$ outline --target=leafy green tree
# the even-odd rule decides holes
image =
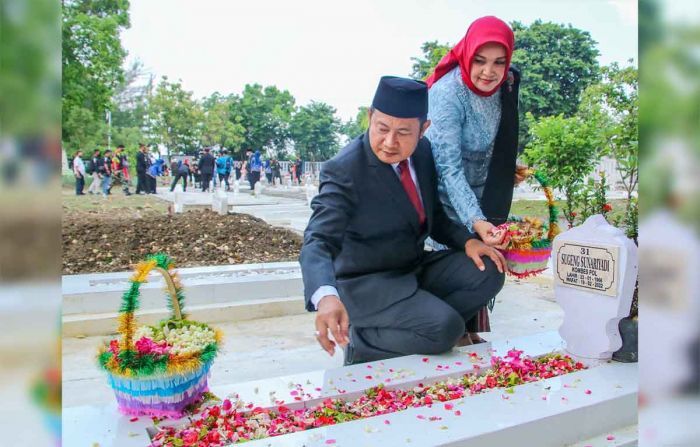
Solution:
[[[421,49],[423,56],[421,57],[412,57],[411,59],[413,62],[412,70],[410,77],[417,80],[425,80],[431,73],[440,60],[450,51],[451,47],[448,43],[442,44],[438,43],[438,41],[430,41],[422,44]]]
[[[180,82],[171,83],[165,75],[158,85],[149,105],[149,117],[151,130],[156,141],[166,146],[169,156],[172,150],[188,153],[195,151],[200,146],[202,131],[202,124],[204,120],[204,115],[200,106],[192,97],[192,92],[184,90]]]
[[[526,118],[533,123],[530,129],[532,137],[526,147],[523,155],[528,164],[545,173],[549,180],[552,187],[562,190],[565,194],[566,202],[564,213],[569,225],[573,225],[577,194],[581,187],[586,176],[592,172],[600,158],[603,141],[603,135],[599,130],[597,123],[577,117],[566,118],[562,115],[541,118],[537,120],[529,113]]]
[[[149,104],[153,89],[154,80],[152,75],[144,70],[142,63],[136,61],[125,70],[124,80],[116,89],[113,96],[112,127],[112,142],[116,144],[124,144],[127,151],[136,151],[139,142],[147,143],[149,132],[148,121]],[[140,82],[145,78],[147,82]]]
[[[263,87],[257,83],[252,85],[246,85],[241,96],[232,101],[230,111],[232,122],[237,122],[245,128],[243,145],[247,149],[263,149],[277,151],[285,150],[289,137],[289,124],[294,111],[295,99],[288,91],[281,91],[275,86]]]
[[[340,121],[335,115],[336,109],[324,103],[312,101],[309,105],[300,107],[291,120],[290,134],[297,152],[305,161],[324,161],[336,154],[339,148],[338,135],[340,128]]]
[[[236,122],[231,121],[230,110],[230,102],[225,100],[219,100],[218,102],[210,103],[205,103],[205,116],[202,137],[202,141],[205,146],[210,146],[219,145],[228,148],[234,149],[239,147],[244,141],[245,128],[240,124],[240,116],[235,116]]]
[[[617,162],[617,169],[620,174],[624,188],[627,192],[628,207],[631,203],[632,193],[637,188],[639,167],[638,158],[638,70],[632,66],[621,68],[616,62],[601,69],[602,78],[601,82],[590,86],[584,91],[578,113],[584,119],[593,119],[600,124],[601,131],[604,132],[604,139],[607,143],[604,154],[612,156]]]
[[[83,1],[63,1],[62,42],[62,87],[63,129],[62,140],[70,146],[79,147],[94,145],[104,134],[95,134],[91,132],[106,129],[98,123],[104,120],[105,113],[110,107],[113,93],[123,80],[124,74],[122,66],[126,53],[121,44],[119,33],[130,26],[128,10],[130,3],[126,0],[83,0]]]
[[[564,114],[565,118],[572,116],[577,110],[581,94],[586,87],[598,81],[599,71],[597,43],[592,39],[589,32],[580,30],[574,27],[538,20],[527,26],[515,21],[511,25],[515,34],[516,47],[511,62],[522,70],[522,84],[520,94],[520,100],[524,111],[532,113],[536,117]]]
[[[580,30],[574,27],[538,20],[527,26],[517,21],[510,23],[515,35],[515,48],[511,63],[521,70],[520,103],[520,143],[525,146],[528,136],[528,120],[524,119],[527,112],[537,118],[562,114],[566,117],[574,115],[578,108],[581,94],[588,86],[597,82],[599,78],[599,71],[597,42],[592,39],[589,32]]]
[[[351,140],[362,134],[369,128],[368,107],[362,105],[358,110],[356,117],[353,119],[349,120],[341,125],[339,132],[350,140]]]

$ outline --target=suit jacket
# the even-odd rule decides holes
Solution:
[[[202,174],[207,174],[212,175],[214,171],[215,165],[215,159],[210,153],[206,153],[199,159],[199,169]]]
[[[425,257],[424,242],[428,235],[437,241],[458,250],[463,250],[467,240],[476,237],[464,227],[450,220],[440,204],[437,194],[437,179],[429,141],[422,137],[412,157],[427,220],[422,228],[419,224],[419,218],[392,166],[381,162],[371,150],[367,133],[351,142],[334,157],[323,164],[320,175],[319,193],[311,203],[313,212],[305,232],[300,258],[307,311],[315,310],[309,298],[321,285],[335,286],[352,320],[356,320],[376,312],[412,295],[418,287],[416,273]]]

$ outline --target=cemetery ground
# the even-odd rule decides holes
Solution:
[[[65,187],[63,191],[63,274],[130,271],[132,265],[152,249],[163,249],[175,259],[178,267],[208,266],[265,262],[297,261],[302,237],[289,230],[270,226],[260,219],[244,214],[219,215],[204,209],[195,209],[176,215],[168,215],[168,202],[152,196],[125,196],[117,189],[106,199],[100,196],[75,196],[72,189]],[[210,385],[233,383],[342,366],[342,354],[340,350],[331,358],[319,347],[313,333],[315,315],[304,311],[300,301],[297,314],[242,321],[215,323],[225,334],[224,351],[215,364]],[[563,313],[554,298],[550,277],[541,276],[522,280],[508,278],[504,289],[497,298],[495,309],[491,316],[492,332],[481,335],[490,342],[558,329]],[[64,406],[108,403],[115,399],[95,361],[95,348],[106,339],[105,335],[63,337]],[[513,212],[546,218],[546,202],[537,200],[522,200],[514,203]],[[227,253],[208,243],[226,245],[231,250]],[[210,249],[194,250],[194,242],[202,243]],[[624,207],[623,201],[612,201],[616,210]],[[205,228],[209,235],[204,239]]]
[[[254,206],[236,206],[234,201],[228,215],[216,214],[200,204],[187,207],[182,214],[172,213],[165,188],[159,189],[159,196],[126,196],[116,188],[107,199],[97,195],[75,196],[69,185],[65,185],[62,194],[63,216],[63,275],[62,404],[69,421],[68,435],[92,445],[98,440],[100,445],[146,445],[148,418],[129,418],[116,415],[114,394],[96,360],[97,347],[115,337],[117,307],[133,265],[150,252],[162,250],[173,257],[181,274],[187,299],[185,311],[221,330],[224,335],[222,349],[212,367],[209,385],[221,399],[254,383],[251,396],[258,396],[258,384],[277,384],[282,377],[303,376],[329,372],[346,375],[341,348],[331,358],[318,344],[314,334],[314,314],[304,311],[300,271],[296,263],[301,245],[300,223],[310,214],[302,189],[272,189]],[[508,277],[491,314],[491,332],[479,334],[492,344],[454,349],[448,356],[457,356],[468,365],[468,350],[492,346],[526,347],[524,340],[531,336],[538,340],[555,337],[565,314],[555,299],[551,273],[520,280]],[[161,287],[154,278],[153,284],[145,286],[137,319],[147,325],[164,311],[151,306],[163,306]],[[512,207],[513,214],[547,218],[545,200],[517,200]],[[519,392],[515,395],[534,407],[543,405],[541,399]],[[611,443],[605,439],[590,445],[625,445],[621,431],[615,431],[620,442]],[[625,205],[624,200],[611,200],[614,213],[621,213]],[[615,390],[608,392],[612,408],[621,405]],[[603,382],[594,381],[595,395],[602,395]],[[239,199],[252,202],[249,192],[241,190]],[[206,202],[210,195],[187,191]],[[354,435],[366,435],[365,431],[347,426]],[[85,284],[83,292],[76,291],[75,282]],[[495,405],[505,405],[499,393]],[[288,445],[278,439],[276,445]]]
[[[190,210],[181,214],[170,214],[168,202],[149,195],[133,195],[128,197],[115,188],[107,199],[99,195],[76,196],[71,187],[65,186],[62,191],[63,217],[62,224],[63,274],[129,271],[132,265],[148,253],[164,251],[174,258],[179,267],[188,267],[266,262],[297,261],[303,237],[298,232],[269,225],[259,218],[246,214],[237,213],[221,216],[202,208]],[[510,213],[520,216],[536,216],[547,221],[545,200],[516,200]],[[613,199],[611,217],[624,214],[626,200]],[[566,228],[566,223],[560,219],[561,228]],[[559,200],[557,206],[562,207],[563,203]]]
[[[301,246],[301,237],[289,230],[270,226],[259,218],[243,214],[219,215],[208,210],[193,210],[180,214],[169,214],[167,202],[145,195],[124,196],[121,191],[113,191],[111,196],[105,198],[100,195],[75,196],[72,191],[63,189],[63,274],[126,271],[147,254],[161,251],[167,253],[176,260],[178,267],[189,267],[209,265],[289,261],[296,260]]]

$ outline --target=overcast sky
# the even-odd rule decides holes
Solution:
[[[122,33],[123,43],[129,54],[127,61],[141,60],[147,69],[158,77],[165,74],[172,80],[182,79],[183,86],[200,98],[217,91],[223,94],[241,93],[245,84],[275,85],[290,92],[301,106],[313,100],[326,102],[336,108],[339,116],[345,120],[355,116],[358,107],[370,103],[379,78],[383,75],[409,76],[411,69],[411,57],[421,56],[420,47],[423,42],[433,40],[453,44],[463,37],[470,22],[483,15],[495,15],[508,22],[517,20],[527,25],[538,19],[572,26],[590,32],[601,54],[599,62],[604,65],[616,61],[624,65],[629,58],[637,59],[637,0],[372,0],[131,0],[131,28]]]

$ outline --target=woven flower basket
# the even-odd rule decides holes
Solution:
[[[553,192],[546,178],[539,172],[531,172],[541,185],[546,198],[549,214],[549,221],[548,226],[538,218],[529,217],[519,218],[511,216],[507,222],[497,227],[500,230],[505,230],[508,244],[503,253],[507,263],[507,270],[510,275],[520,278],[536,275],[547,269],[547,264],[551,255],[553,238],[560,232],[558,225],[558,211],[554,204]]]
[[[122,340],[113,340],[101,347],[98,357],[100,365],[106,370],[109,384],[114,391],[120,411],[125,414],[134,415],[166,416],[176,418],[182,417],[187,407],[199,400],[204,392],[208,391],[208,375],[221,341],[221,333],[205,324],[186,320],[183,312],[184,294],[170,257],[163,254],[156,254],[139,263],[130,281],[132,287],[123,295],[118,330]],[[154,326],[142,326],[137,329],[134,312],[138,309],[139,288],[153,269],[162,274],[165,280],[171,317]]]

